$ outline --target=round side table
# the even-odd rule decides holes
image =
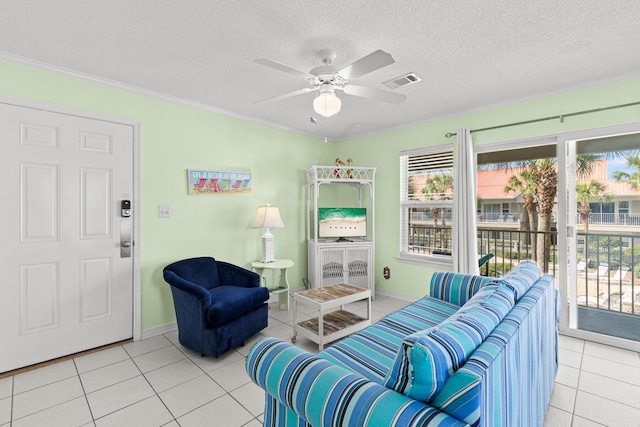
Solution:
[[[287,269],[294,266],[293,260],[283,259],[279,259],[273,262],[265,263],[258,261],[252,262],[251,267],[261,276],[261,282],[264,287],[268,288],[271,294],[277,294],[280,308],[284,307],[289,311],[289,289],[290,289],[287,277]],[[278,283],[270,285],[267,282],[267,277],[265,277],[265,272],[275,270],[280,270],[280,275]]]

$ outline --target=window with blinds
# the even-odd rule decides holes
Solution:
[[[453,197],[453,147],[449,145],[434,148],[404,152],[400,154],[401,176],[400,202],[401,210],[400,251],[402,257],[449,260],[452,252],[452,219]]]

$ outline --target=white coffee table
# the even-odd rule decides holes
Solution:
[[[292,342],[296,342],[298,333],[317,343],[321,352],[325,344],[347,336],[364,328],[371,325],[371,290],[345,284],[339,284],[293,293],[294,302],[293,317],[293,333]],[[319,316],[305,321],[297,322],[298,310],[298,304],[303,304],[319,310]],[[367,300],[367,314],[366,318],[344,310],[344,305],[362,300]]]

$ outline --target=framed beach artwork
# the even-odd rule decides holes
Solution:
[[[204,195],[227,194],[247,194],[252,192],[251,185],[252,177],[251,172],[229,171],[216,171],[196,170],[188,169],[188,190],[190,195]]]

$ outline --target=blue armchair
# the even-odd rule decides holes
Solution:
[[[199,353],[203,356],[208,355],[217,358],[229,350],[243,344],[245,340],[267,327],[269,290],[260,286],[260,279],[258,274],[226,262],[217,261],[210,257],[200,257],[179,261],[166,266],[163,271],[164,279],[171,287],[176,315],[180,342],[183,346]]]

